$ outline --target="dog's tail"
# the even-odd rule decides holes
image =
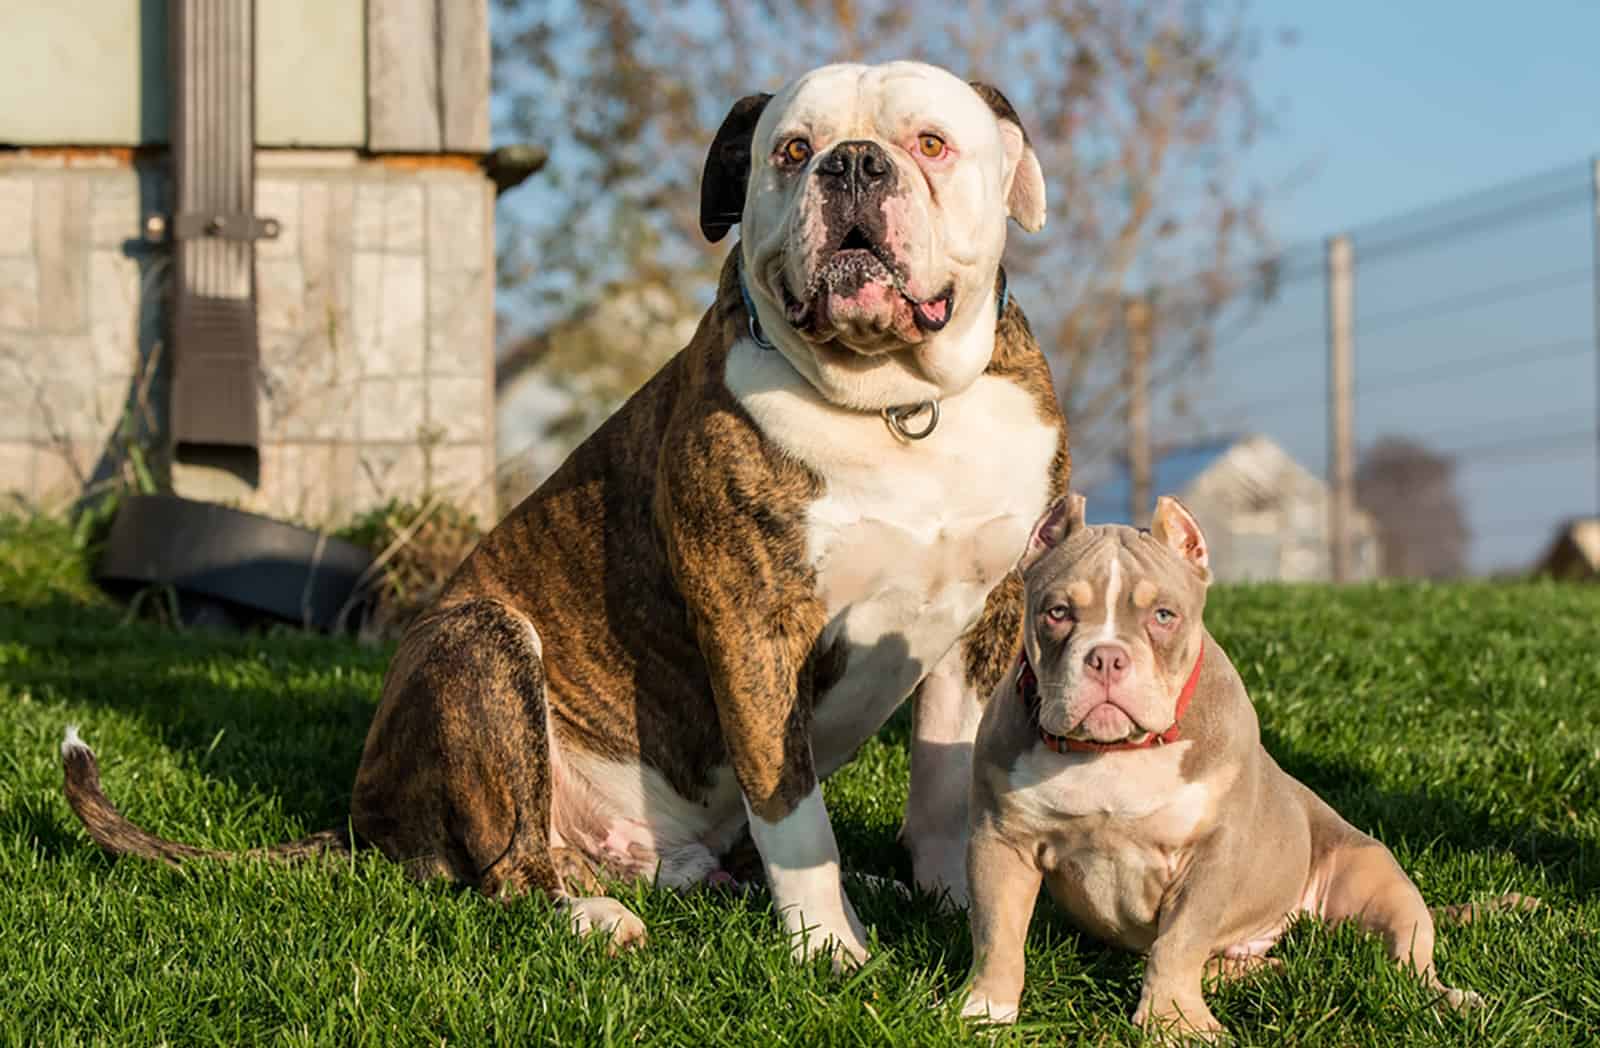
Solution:
[[[1540,899],[1516,893],[1510,893],[1494,899],[1484,901],[1434,907],[1431,912],[1437,922],[1451,924],[1466,924],[1490,913],[1499,912],[1528,912],[1540,907]]]
[[[105,795],[101,786],[98,764],[93,751],[80,739],[76,725],[67,726],[61,746],[65,780],[65,794],[69,804],[95,843],[112,855],[131,855],[178,865],[184,860],[199,859],[263,858],[289,862],[330,853],[349,853],[351,846],[349,834],[343,830],[324,831],[301,839],[273,846],[240,852],[231,852],[195,847],[156,836],[137,826],[120,813]]]

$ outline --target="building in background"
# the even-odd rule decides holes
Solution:
[[[1328,581],[1331,577],[1328,531],[1329,490],[1324,481],[1299,464],[1271,439],[1259,436],[1221,438],[1168,449],[1152,462],[1152,497],[1175,494],[1197,518],[1209,539],[1211,567],[1218,581]],[[1125,522],[1146,526],[1154,503],[1130,522],[1130,477],[1124,465],[1086,492],[1088,520],[1092,523]],[[1376,529],[1370,515],[1358,510],[1353,525],[1354,538],[1353,581],[1376,578],[1380,561]]]
[[[1600,578],[1600,518],[1590,517],[1570,521],[1560,527],[1550,545],[1536,562],[1533,571],[1535,575],[1546,576],[1565,581],[1592,581]]]
[[[487,0],[57,0],[15,6],[0,44],[0,489],[46,507],[64,505],[120,469],[129,446],[143,440],[177,493],[318,523],[429,489],[448,492],[485,517],[493,514],[493,211],[497,180],[489,172],[489,45]]]

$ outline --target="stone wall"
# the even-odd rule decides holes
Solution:
[[[161,173],[128,165],[84,168],[11,162],[0,168],[0,491],[17,493],[51,507],[68,502],[116,466],[108,457],[142,368],[141,326],[145,321],[143,277],[149,275],[153,298],[160,295],[156,259],[139,249],[141,197],[161,192]]]
[[[493,516],[493,185],[471,165],[386,162],[335,152],[264,152],[258,155],[257,214],[279,219],[282,235],[257,245],[262,439],[259,482],[225,499],[241,506],[311,523],[336,522],[384,500],[442,490],[488,520]],[[161,157],[139,164],[108,155],[89,167],[19,153],[0,163],[0,489],[49,508],[69,501],[119,469],[120,432],[139,432],[162,452],[162,317],[169,256],[140,240],[143,215],[164,210],[169,184]],[[148,387],[153,428],[143,426],[140,391]],[[172,473],[178,493],[188,494],[182,469]]]

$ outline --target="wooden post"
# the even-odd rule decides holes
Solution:
[[[1149,362],[1151,346],[1151,310],[1144,298],[1130,297],[1124,300],[1124,324],[1127,343],[1124,376],[1127,398],[1127,453],[1130,482],[1128,513],[1129,522],[1137,526],[1142,524],[1151,512],[1152,495],[1149,400]]]
[[[489,152],[490,43],[487,0],[367,0],[368,148],[375,152]]]
[[[1326,261],[1329,367],[1329,534],[1331,573],[1334,582],[1350,582],[1353,572],[1352,528],[1354,508],[1353,385],[1354,355],[1353,249],[1348,236],[1340,235],[1328,239]]]

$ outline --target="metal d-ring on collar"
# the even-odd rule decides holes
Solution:
[[[745,311],[747,315],[748,331],[753,341],[762,349],[770,352],[776,350],[775,345],[767,339],[760,326],[755,307],[744,280],[742,266],[739,266],[738,282]]]
[[[936,399],[914,404],[881,408],[881,415],[893,433],[907,441],[919,441],[930,435],[937,426],[940,418],[940,406]],[[914,430],[908,427],[907,422],[923,414],[928,411],[928,420],[925,426],[919,430]]]
[[[940,419],[940,404],[936,399],[912,404],[881,408],[881,415],[893,434],[907,441],[920,441],[930,436],[937,427]],[[760,326],[755,307],[744,280],[741,266],[738,283],[746,315],[749,333],[753,341],[765,351],[775,351],[776,347],[765,335]],[[1003,317],[1009,298],[1008,282],[1003,266],[998,270],[999,288],[997,307],[997,321]],[[912,429],[907,423],[925,413],[929,416],[926,425],[919,429]]]

